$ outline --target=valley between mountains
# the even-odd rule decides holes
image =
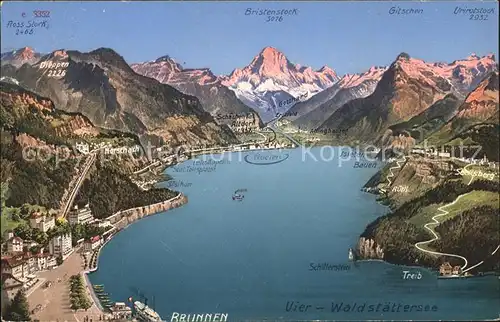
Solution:
[[[105,218],[120,210],[143,206],[172,198],[175,192],[165,188],[147,188],[147,182],[155,181],[166,164],[157,153],[182,149],[173,163],[195,155],[184,150],[203,152],[222,147],[230,149],[246,144],[258,147],[275,143],[293,146],[287,135],[305,146],[316,145],[377,146],[382,154],[394,156],[362,189],[379,195],[379,201],[390,206],[390,213],[368,225],[357,248],[359,257],[383,259],[394,263],[438,268],[444,261],[459,265],[459,259],[422,252],[414,245],[433,238],[424,226],[446,205],[463,196],[435,228],[440,237],[425,246],[432,250],[463,255],[473,264],[485,261],[470,272],[500,271],[499,252],[492,254],[498,244],[499,210],[498,202],[499,132],[498,64],[493,55],[471,56],[451,62],[428,62],[405,53],[395,53],[394,60],[386,66],[371,66],[360,74],[338,75],[332,67],[324,66],[317,70],[292,62],[276,48],[266,47],[245,66],[236,69],[229,75],[216,76],[207,68],[185,68],[167,55],[150,62],[129,63],[111,48],[100,48],[86,53],[73,50],[57,50],[44,55],[28,47],[2,54],[1,121],[2,131],[2,191],[9,191],[4,200],[8,215],[1,215],[8,227],[21,227],[25,219],[15,215],[25,205],[56,209],[60,206],[83,155],[73,151],[68,152],[71,157],[57,165],[65,170],[59,171],[53,162],[26,162],[22,157],[23,147],[49,146],[52,150],[82,142],[95,146],[140,146],[143,153],[150,144],[154,145],[153,154],[115,159],[108,163],[94,165],[75,200],[80,206],[89,203],[91,210]],[[492,180],[456,172],[472,164],[475,171],[494,175]],[[64,73],[52,78],[43,62],[59,64]],[[404,152],[404,160],[395,156]],[[30,193],[26,195],[24,187],[30,187]],[[394,189],[404,185],[408,190]]]

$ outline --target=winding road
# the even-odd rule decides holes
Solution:
[[[386,178],[388,182],[387,187],[388,188],[392,185],[392,181],[389,179],[391,178],[395,175],[392,170],[395,169],[400,169],[401,167],[401,161],[402,163],[406,162],[406,156],[402,156],[404,157],[401,160],[397,160],[396,162],[397,166],[389,168],[389,171],[390,173]],[[387,193],[389,189],[386,190],[382,188],[380,190],[385,193]]]
[[[461,267],[462,271],[468,264],[468,262],[466,258],[462,256],[454,254],[443,253],[439,252],[431,251],[421,248],[420,245],[427,244],[439,239],[439,236],[435,233],[433,229],[429,228],[429,225],[439,225],[440,223],[436,218],[449,214],[450,213],[442,208],[454,205],[457,201],[458,202],[463,195],[460,195],[451,203],[438,208],[438,212],[439,211],[443,212],[432,217],[432,222],[425,224],[424,227],[434,235],[434,238],[430,240],[416,243],[415,247],[421,251],[432,254],[436,255],[440,255],[453,257],[462,259],[466,263]]]
[[[161,161],[155,161],[155,162],[149,165],[148,165],[145,167],[134,172],[132,173],[135,174],[140,174],[138,173],[146,172],[150,168],[161,164]]]
[[[453,202],[443,206],[439,207],[438,209],[441,213],[436,215],[432,217],[432,222],[425,224],[424,228],[431,232],[433,234],[434,238],[430,240],[416,243],[414,246],[421,251],[431,254],[435,255],[439,255],[453,257],[461,259],[464,261],[464,265],[461,267],[462,273],[464,273],[484,263],[484,260],[472,266],[465,270],[468,264],[468,262],[466,258],[460,255],[444,253],[427,250],[419,246],[427,244],[439,239],[439,235],[436,234],[433,229],[428,226],[433,225],[439,225],[440,223],[436,218],[449,214],[449,212],[443,209],[453,205],[461,199],[465,195],[459,195]],[[500,248],[499,244],[491,254],[491,256],[495,254]],[[467,185],[469,185],[472,183],[474,176],[471,176],[471,178]],[[464,170],[474,164],[469,164],[463,168]]]
[[[399,169],[401,168],[401,164],[399,163],[403,162],[402,163],[406,162],[406,158],[404,155],[403,158],[401,160],[397,160],[396,162],[397,166],[389,168],[390,174],[385,178],[388,180],[388,184],[387,187],[390,187],[392,184],[392,180],[391,182],[390,178],[394,177],[393,169]]]
[[[465,270],[462,271],[465,272],[466,272],[484,263],[484,260],[472,266]],[[492,256],[500,249],[500,245],[498,245],[494,251],[490,254]]]

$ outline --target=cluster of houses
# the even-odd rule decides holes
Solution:
[[[108,147],[112,147],[111,146],[109,143],[101,142],[98,144],[93,144],[95,143],[90,144],[83,142],[77,142],[75,145],[76,150],[81,153],[84,154],[88,154],[91,150]]]
[[[416,147],[412,149],[411,153],[413,154],[417,154],[425,156],[431,156],[438,157],[449,158],[451,157],[451,153],[443,150],[441,151],[436,150],[438,149],[430,148],[426,149],[418,147]]]
[[[229,126],[233,132],[242,134],[245,133],[251,133],[259,130],[260,128],[259,123],[259,119],[253,114],[249,115],[251,116],[242,117],[238,118],[234,121],[229,124]]]
[[[1,270],[2,288],[1,293],[3,305],[10,302],[21,289],[28,291],[37,281],[35,273],[57,267],[57,255],[54,251],[59,252],[64,251],[61,245],[61,239],[58,243],[51,240],[49,244],[50,251],[46,253],[44,248],[40,248],[38,252],[34,253],[28,251],[29,247],[38,245],[34,242],[28,241],[24,241],[19,237],[15,236],[11,230],[4,232],[4,236],[7,240],[4,246],[6,250],[6,256],[2,256],[1,261]],[[68,243],[71,247],[71,236]]]
[[[471,164],[475,165],[486,166],[493,169],[497,169],[499,166],[498,162],[489,161],[485,154],[482,158],[476,158],[460,156],[461,157],[455,157],[453,152],[442,151],[440,152],[436,149],[432,148],[428,149],[418,148],[412,148],[412,154],[417,154],[423,156],[431,156],[435,158],[450,158],[458,160],[462,162]]]
[[[488,166],[495,169],[498,165],[494,162],[490,162],[485,155],[481,158],[466,157],[462,151],[458,151],[457,155],[455,155],[454,150],[457,147],[445,147],[441,149],[441,151],[433,147],[429,148],[415,147],[411,150],[412,154],[416,154],[424,156],[429,156],[445,158],[453,158],[461,161],[467,163],[482,165]],[[467,151],[471,150],[472,152],[465,153],[470,155],[477,151],[477,147],[465,147],[466,152]]]
[[[293,147],[293,144],[289,144],[281,143],[281,144],[275,141],[275,142],[260,144],[252,144],[248,146],[231,146],[229,147],[229,151],[238,151],[249,150],[270,149],[280,149],[289,147]]]
[[[476,165],[487,166],[493,169],[497,169],[498,168],[498,164],[494,162],[490,162],[485,156],[481,159],[463,158],[457,158],[461,161],[466,163],[470,163]]]
[[[72,232],[59,234],[50,239],[47,247],[41,247],[35,241],[24,240],[18,236],[16,236],[12,230],[7,230],[4,234],[4,238],[5,242],[2,246],[1,271],[2,287],[1,291],[2,301],[2,305],[9,303],[22,288],[27,292],[36,284],[38,280],[35,273],[56,268],[58,265],[58,258],[64,260],[70,256],[75,250],[75,246],[81,246],[84,251],[91,252],[97,248],[102,244],[102,240],[101,236],[95,236],[86,240],[84,239],[77,241],[76,245],[72,245]],[[114,226],[107,220],[99,220],[94,218],[88,205],[80,210],[77,206],[69,213],[68,220],[70,225],[90,223],[97,225],[99,227],[107,227],[111,228],[106,232],[114,230]],[[36,228],[45,233],[56,226],[55,216],[44,213],[36,212],[31,215],[29,222],[30,228]],[[39,249],[35,252],[29,251],[35,246]]]
[[[92,150],[100,149],[100,148],[104,149],[104,153],[113,155],[118,154],[127,154],[136,153],[140,152],[141,148],[138,144],[130,147],[117,147],[113,148],[111,144],[102,142],[98,144],[94,143],[90,144],[83,142],[78,142],[74,145],[77,151],[83,154],[88,154]]]
[[[462,273],[461,267],[459,266],[453,266],[448,262],[444,262],[440,267],[440,275],[443,276],[461,275]]]

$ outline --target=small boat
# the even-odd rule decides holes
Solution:
[[[349,259],[350,261],[354,261],[354,256],[352,248],[350,248],[349,251]]]
[[[236,194],[232,196],[232,199],[238,201],[242,201],[244,199],[244,195]]]

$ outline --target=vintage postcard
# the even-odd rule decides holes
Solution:
[[[172,322],[219,321],[291,321],[442,320],[479,321],[500,319],[499,109],[498,2],[278,1],[163,1],[6,2],[1,5],[1,76],[0,80],[1,172],[1,286],[2,321],[168,321]]]

